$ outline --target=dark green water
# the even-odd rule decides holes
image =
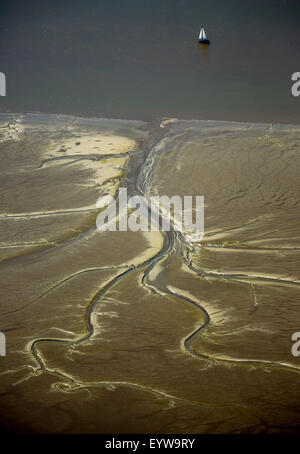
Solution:
[[[7,75],[7,97],[0,97],[0,110],[21,111],[35,111],[109,117],[148,119],[165,116],[188,118],[300,123],[300,99],[291,95],[291,74],[300,70],[300,35],[299,30],[300,0],[184,0],[126,0],[18,1],[12,0],[1,3],[0,32],[0,70]],[[212,45],[202,50],[196,43],[200,25],[204,24]]]

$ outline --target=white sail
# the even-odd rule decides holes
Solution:
[[[202,40],[207,39],[204,28],[202,27],[200,31],[199,38],[199,40]]]

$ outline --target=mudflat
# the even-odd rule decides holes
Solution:
[[[299,430],[300,370],[299,358],[291,355],[292,334],[300,329],[299,299],[300,281],[299,253],[300,249],[299,212],[300,126],[206,121],[170,120],[150,123],[139,121],[88,119],[67,116],[0,114],[1,193],[0,210],[0,331],[6,334],[7,346],[6,357],[0,357],[1,425],[8,430],[41,433],[222,433],[295,432]],[[202,242],[193,242],[184,230],[165,232],[97,231],[97,199],[105,194],[116,197],[119,187],[126,187],[129,195],[205,196],[205,232]]]

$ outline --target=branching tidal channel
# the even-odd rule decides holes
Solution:
[[[215,273],[208,273],[195,267],[189,258],[189,251],[192,247],[181,232],[175,231],[171,228],[170,232],[162,232],[164,239],[162,248],[152,257],[137,265],[133,265],[115,277],[94,295],[85,313],[85,332],[81,337],[74,340],[68,340],[56,338],[40,338],[33,341],[31,345],[31,352],[38,365],[37,369],[27,377],[42,373],[49,373],[64,381],[54,384],[56,388],[64,392],[70,392],[78,388],[85,389],[96,386],[127,386],[141,389],[170,400],[186,400],[179,397],[173,396],[162,390],[158,390],[138,383],[105,381],[93,382],[83,382],[73,376],[69,375],[63,371],[49,368],[39,349],[41,345],[47,343],[67,345],[70,349],[74,349],[78,346],[91,340],[95,331],[93,320],[93,314],[107,293],[121,281],[127,278],[131,275],[142,271],[141,283],[149,291],[164,298],[177,299],[195,307],[201,312],[202,324],[185,338],[184,345],[187,353],[201,360],[209,361],[213,364],[221,362],[228,363],[237,363],[242,366],[249,364],[259,367],[272,367],[287,368],[299,374],[299,368],[291,364],[277,363],[261,360],[253,360],[217,358],[196,351],[193,347],[193,341],[210,324],[210,316],[206,309],[196,301],[186,296],[170,290],[165,286],[161,288],[149,281],[149,274],[158,264],[162,265],[162,262],[179,256],[183,263],[187,265],[193,273],[197,275],[199,279],[221,279],[241,284],[249,287],[249,299],[255,310],[256,303],[255,289],[253,283],[254,279],[246,275],[227,275]],[[167,129],[162,129],[154,125],[153,129],[160,132],[152,133],[151,143],[146,147],[136,150],[130,157],[128,168],[124,183],[130,196],[137,194],[148,198],[147,191],[150,184],[164,149],[163,144],[170,139],[166,138]],[[198,402],[188,401],[192,404],[203,405]],[[265,280],[262,276],[256,279]],[[285,281],[280,283],[285,286]],[[62,285],[66,280],[61,281]]]

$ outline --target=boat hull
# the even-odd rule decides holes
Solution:
[[[200,44],[205,44],[209,45],[210,43],[211,42],[207,39],[199,39],[198,42]]]

